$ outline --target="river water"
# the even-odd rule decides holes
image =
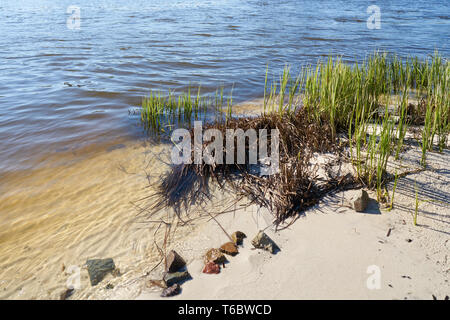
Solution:
[[[139,105],[142,97],[151,90],[186,90],[187,86],[201,84],[203,93],[212,93],[218,86],[233,87],[233,101],[243,102],[262,97],[266,64],[275,74],[287,63],[295,69],[330,55],[341,55],[346,62],[361,60],[376,49],[389,51],[404,57],[411,55],[424,58],[436,49],[445,57],[450,57],[450,1],[417,1],[299,1],[287,0],[259,1],[255,0],[187,1],[175,0],[91,1],[1,0],[0,8],[0,298],[34,298],[57,297],[65,278],[54,275],[62,264],[81,264],[85,258],[112,255],[126,266],[143,252],[130,254],[137,241],[151,240],[151,236],[124,230],[119,227],[134,216],[128,201],[146,194],[147,177],[139,171],[147,161],[148,149],[136,117],[129,116],[128,110]],[[379,29],[370,28],[368,7],[374,3],[380,10]],[[150,161],[155,174],[165,168],[154,161]],[[73,19],[79,11],[79,20]]]

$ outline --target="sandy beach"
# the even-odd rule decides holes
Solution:
[[[450,153],[446,151],[442,154],[430,153],[430,168],[422,172],[405,176],[399,180],[395,204],[392,211],[387,211],[376,202],[376,195],[369,192],[370,202],[365,212],[359,213],[346,206],[354,191],[339,192],[323,199],[320,204],[304,213],[288,229],[275,232],[270,213],[255,206],[239,208],[233,213],[227,213],[217,216],[217,221],[230,234],[238,229],[247,235],[236,257],[228,257],[228,262],[218,275],[202,273],[204,253],[211,247],[218,247],[229,240],[216,221],[208,219],[197,226],[194,233],[171,245],[187,262],[187,269],[193,278],[183,283],[181,294],[170,299],[396,299],[443,299],[450,294],[450,263],[448,258],[450,246],[450,236],[448,229],[450,214],[448,199],[450,192],[450,176],[447,167]],[[149,280],[159,278],[163,270],[157,268],[149,274],[129,276],[124,279],[110,277],[105,280],[105,285],[109,281],[115,285],[113,290],[96,289],[92,296],[107,299],[160,299],[161,289],[149,286]],[[259,230],[263,230],[280,246],[280,251],[273,255],[266,251],[252,248],[251,240]],[[414,226],[412,220],[415,205],[414,182],[420,187],[419,198],[431,201],[420,204],[418,226]],[[412,148],[405,153],[402,165],[411,168],[418,166],[419,152]],[[379,288],[374,288],[369,285],[375,270],[380,271]],[[222,197],[228,199],[231,195]]]
[[[362,4],[358,1],[285,1],[193,0],[81,1],[3,0],[0,4],[0,102],[0,300],[154,300],[159,307],[163,299],[174,305],[182,300],[283,299],[450,300],[450,46],[450,1],[412,2],[401,0]]]

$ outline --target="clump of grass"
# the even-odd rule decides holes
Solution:
[[[421,144],[422,152],[421,164],[424,168],[426,165],[426,152],[431,148],[432,144],[432,109],[430,106],[431,102],[428,102],[426,111],[424,127],[422,130],[422,142]]]
[[[381,133],[379,139],[375,152],[377,155],[377,159],[376,164],[377,168],[376,173],[377,181],[376,179],[377,192],[377,196],[378,200],[383,200],[382,188],[384,184],[383,178],[385,177],[389,155],[390,157],[392,144],[394,128],[393,121],[389,117],[387,110],[386,115],[384,120],[383,120]]]
[[[407,121],[407,106],[408,104],[407,99],[408,93],[408,89],[404,89],[400,105],[398,109],[398,123],[396,131],[397,143],[396,147],[395,148],[395,160],[398,160],[400,156],[401,149],[402,149],[408,126]]]
[[[150,92],[150,94],[142,99],[141,116],[141,121],[147,130],[153,133],[162,133],[166,132],[165,128],[172,128],[176,124],[181,125],[185,124],[190,125],[192,120],[196,120],[200,117],[206,118],[209,109],[214,115],[216,120],[220,121],[229,119],[231,117],[233,100],[232,94],[233,88],[231,90],[226,102],[226,109],[224,102],[224,88],[222,87],[216,91],[213,99],[209,96],[202,96],[200,85],[195,96],[191,95],[191,88],[189,87],[187,91],[177,95],[171,89],[166,95],[162,92]]]
[[[386,195],[382,192],[385,187],[388,161],[391,156],[399,159],[408,127],[414,124],[423,125],[421,146],[422,150],[421,164],[426,166],[426,153],[433,149],[433,141],[437,137],[440,152],[447,146],[450,118],[449,103],[450,63],[436,52],[423,62],[416,58],[403,59],[383,53],[375,52],[360,63],[350,65],[343,63],[341,59],[329,57],[326,61],[319,60],[314,68],[310,65],[302,68],[297,76],[293,76],[290,68],[286,65],[279,77],[269,77],[269,69],[267,65],[264,84],[264,112],[260,117],[235,119],[232,115],[232,95],[227,98],[225,111],[223,88],[216,92],[214,104],[202,99],[199,87],[196,98],[191,98],[190,91],[175,98],[169,92],[169,98],[154,93],[143,101],[142,121],[160,130],[166,119],[184,119],[189,122],[212,104],[216,116],[210,127],[222,129],[239,125],[244,128],[277,128],[285,132],[280,174],[265,180],[259,180],[247,174],[247,166],[234,167],[201,165],[177,168],[164,186],[162,191],[175,191],[179,185],[187,186],[179,181],[181,172],[199,178],[202,182],[198,186],[204,187],[208,178],[231,172],[231,168],[237,170],[247,183],[239,186],[250,198],[276,212],[277,221],[280,222],[301,208],[299,195],[311,199],[309,192],[320,192],[316,189],[304,189],[306,182],[312,183],[304,174],[309,152],[317,150],[304,140],[327,140],[326,145],[334,145],[340,134],[347,134],[351,158],[356,170],[359,183],[376,190],[378,199],[384,202]],[[392,95],[401,95],[400,102],[396,108],[389,107]],[[269,201],[264,184],[270,185],[272,195]],[[397,174],[390,205],[392,209],[397,178]],[[201,190],[193,186],[194,194],[201,194]],[[415,105],[409,101],[413,96],[418,100]],[[287,195],[276,195],[278,189]]]
[[[232,150],[234,159],[237,159],[237,147],[223,149],[223,163],[209,164],[204,162],[199,164],[191,163],[176,165],[163,177],[158,193],[160,201],[154,204],[152,213],[168,206],[174,208],[177,213],[195,203],[200,203],[208,198],[209,193],[208,188],[210,179],[218,181],[228,181],[238,194],[245,195],[255,203],[268,209],[274,214],[276,226],[280,224],[287,218],[317,203],[320,198],[329,191],[354,183],[354,179],[350,176],[331,179],[325,183],[320,182],[315,179],[315,168],[310,168],[310,158],[314,152],[331,152],[337,148],[331,141],[332,127],[309,120],[305,117],[304,110],[300,110],[291,113],[285,112],[281,116],[276,112],[249,118],[243,117],[231,118],[226,122],[214,122],[204,126],[204,131],[212,128],[220,130],[224,137],[229,129],[240,129],[244,130],[253,129],[257,131],[264,129],[269,132],[273,129],[279,129],[279,172],[266,176],[260,176],[251,171],[252,167],[248,161],[250,147],[249,143],[245,143],[245,164],[226,164],[228,150]],[[269,145],[273,142],[270,135],[268,139]],[[259,136],[256,144],[259,146]],[[205,143],[203,148],[208,147]],[[192,138],[191,143],[195,144]]]
[[[303,84],[303,76],[301,72],[296,78],[292,78],[290,68],[291,67],[285,66],[282,72],[279,76],[279,80],[275,80],[275,77],[269,84],[268,79],[268,67],[267,65],[265,78],[264,97],[264,108],[263,106],[264,113],[271,113],[276,112],[281,117],[285,113],[290,113],[294,112],[296,108],[295,99],[299,92]]]

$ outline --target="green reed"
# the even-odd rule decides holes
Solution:
[[[422,151],[421,164],[424,168],[426,165],[426,153],[432,146],[433,141],[429,140],[432,139],[432,115],[433,109],[431,106],[432,102],[428,99],[427,104],[424,126],[422,130],[422,136],[421,147]]]
[[[346,133],[348,137],[352,162],[356,168],[358,178],[368,186],[377,189],[379,198],[383,197],[382,191],[389,155],[399,159],[408,127],[415,124],[423,125],[421,142],[422,154],[421,164],[426,166],[426,153],[433,150],[433,142],[436,138],[439,152],[446,148],[450,131],[450,98],[450,62],[435,52],[423,61],[416,58],[402,58],[384,53],[374,52],[361,62],[350,65],[343,62],[341,58],[328,57],[325,61],[319,60],[315,66],[310,65],[302,67],[295,76],[289,66],[285,66],[278,76],[269,76],[269,65],[265,69],[263,112],[282,115],[296,111],[299,99],[309,120],[320,124],[324,122],[331,126],[333,139],[337,139],[339,133]],[[212,105],[214,111],[222,120],[223,114],[226,122],[232,115],[232,92],[226,99],[225,104],[223,87],[215,92],[213,102],[202,97],[199,86],[195,98],[191,97],[191,87],[187,92],[177,95],[170,91],[168,96],[153,92],[143,100],[141,120],[160,130],[170,115],[169,124],[178,119],[189,121],[203,113]],[[391,97],[397,95],[401,98],[395,107],[390,107]],[[412,98],[419,102],[411,103]]]
[[[398,123],[396,133],[397,140],[398,142],[396,146],[395,159],[396,160],[398,160],[400,155],[401,150],[403,146],[404,140],[407,130],[408,126],[406,120],[407,122],[406,116],[407,118],[407,102],[408,90],[406,87],[403,91],[403,93],[400,105],[397,110],[398,116]]]
[[[397,187],[398,179],[398,173],[396,169],[394,179],[394,183],[393,187],[392,194],[390,201],[389,211],[391,211],[393,207],[394,201],[395,192]]]
[[[203,96],[201,92],[201,87],[199,86],[195,95],[191,95],[191,86],[187,91],[177,95],[175,91],[169,90],[167,93],[151,91],[150,94],[142,99],[141,112],[141,121],[148,130],[156,132],[165,132],[165,127],[172,127],[177,123],[189,123],[193,120],[197,120],[201,116],[205,117],[209,109],[213,110],[216,119],[230,118],[232,114],[232,105],[233,101],[232,94],[232,89],[227,99],[226,110],[223,110],[224,102],[224,88],[217,89],[213,100],[210,96]]]

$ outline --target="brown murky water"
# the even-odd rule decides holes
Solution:
[[[80,29],[70,29],[66,23],[71,14],[66,11],[73,1],[27,0],[22,1],[2,0],[0,6],[0,298],[58,298],[68,278],[62,266],[82,266],[88,258],[113,257],[123,273],[145,261],[156,259],[152,247],[153,233],[135,221],[136,209],[130,202],[148,195],[157,176],[167,168],[152,155],[168,146],[148,145],[137,118],[128,114],[128,109],[137,106],[150,89],[183,91],[191,84],[201,83],[204,94],[213,93],[218,86],[233,87],[234,101],[243,102],[262,96],[266,63],[276,73],[288,62],[295,68],[332,53],[343,56],[346,61],[359,60],[375,49],[388,50],[399,54],[425,56],[437,48],[446,57],[450,52],[450,7],[448,2],[435,0],[422,3],[405,1],[377,1],[382,13],[381,30],[367,29],[367,5],[357,1],[207,1],[156,0],[152,1],[77,1],[81,14]],[[84,279],[81,297],[89,297],[89,287]],[[149,182],[143,168],[155,177]]]

